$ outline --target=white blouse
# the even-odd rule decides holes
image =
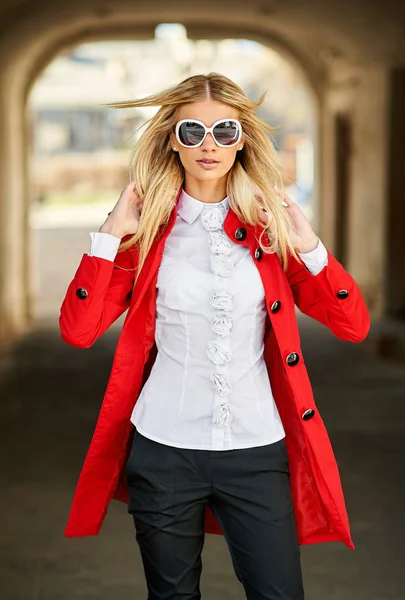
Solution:
[[[161,443],[182,448],[222,450],[252,447],[276,442],[286,435],[274,400],[263,354],[266,313],[265,295],[260,275],[247,247],[233,242],[224,232],[223,225],[229,206],[228,198],[214,204],[197,201],[182,190],[178,203],[176,222],[166,241],[157,279],[156,322],[155,339],[158,351],[155,363],[134,407],[131,420],[142,435]],[[117,237],[93,231],[90,255],[114,260],[120,241]],[[327,264],[327,251],[320,241],[316,250],[301,255],[308,269],[315,275]]]

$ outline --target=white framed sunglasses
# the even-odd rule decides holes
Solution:
[[[175,129],[176,140],[183,146],[189,148],[196,148],[202,145],[208,133],[210,132],[216,144],[221,147],[231,147],[236,145],[240,141],[242,134],[242,124],[236,119],[224,119],[216,121],[212,126],[208,128],[201,121],[193,119],[183,119],[176,124]]]

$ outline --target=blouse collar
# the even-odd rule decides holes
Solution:
[[[221,207],[227,211],[229,204],[229,199],[227,195],[222,201],[214,203],[209,203],[200,201],[194,198],[185,192],[182,187],[177,207],[177,212],[186,222],[190,224],[194,222],[201,212],[214,207]]]

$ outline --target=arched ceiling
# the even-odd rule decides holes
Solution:
[[[397,63],[405,61],[405,4],[394,0],[387,0],[383,3],[367,0],[264,0],[206,0],[203,4],[182,0],[141,2],[140,0],[69,0],[2,0],[0,7],[0,41],[2,59],[29,48],[31,43],[41,44],[47,38],[48,42],[65,37],[67,41],[94,37],[118,36],[134,38],[153,37],[154,27],[161,22],[181,22],[186,26],[190,37],[247,37],[270,43],[294,57],[316,78],[321,75],[325,63],[332,61]]]

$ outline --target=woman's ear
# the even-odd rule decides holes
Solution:
[[[172,132],[170,135],[170,144],[172,151],[176,152],[178,151],[177,142],[175,135]]]

